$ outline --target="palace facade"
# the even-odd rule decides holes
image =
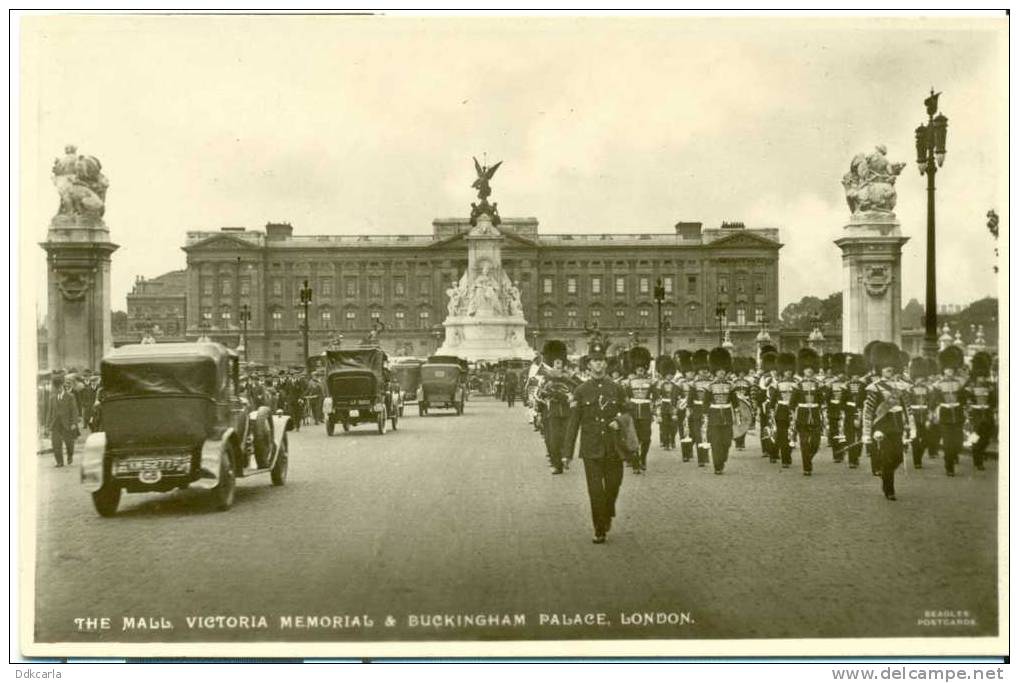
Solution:
[[[441,343],[447,308],[446,290],[460,278],[468,263],[464,235],[470,228],[467,219],[436,219],[431,235],[300,235],[287,223],[269,223],[264,231],[235,227],[186,233],[187,268],[182,282],[184,334],[190,340],[205,334],[234,348],[243,343],[249,360],[270,365],[300,365],[303,361],[304,308],[299,294],[306,281],[313,294],[308,308],[309,352],[317,355],[328,343],[355,344],[381,325],[380,341],[389,354],[426,356]],[[596,327],[617,344],[642,343],[656,352],[659,308],[653,294],[659,278],[666,293],[661,306],[664,350],[717,346],[721,328],[727,328],[736,354],[754,355],[756,335],[768,321],[778,321],[778,262],[781,245],[777,228],[747,228],[739,222],[706,229],[698,222],[679,222],[670,233],[626,234],[541,234],[535,218],[504,218],[501,223],[503,268],[520,289],[530,344],[538,350],[547,338],[563,339],[574,354],[586,351],[585,331]],[[159,311],[175,311],[174,302],[158,303]],[[241,317],[244,310],[251,312],[246,331]],[[157,287],[160,296],[173,296],[168,287]],[[156,280],[173,280],[171,273]],[[135,307],[144,303],[136,294]]]

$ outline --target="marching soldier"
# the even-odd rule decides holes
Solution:
[[[660,443],[663,449],[668,450],[675,449],[675,443],[677,427],[675,422],[676,410],[680,397],[680,389],[674,382],[676,370],[675,362],[668,354],[658,357],[656,364],[656,371],[659,377],[658,386],[658,402]]]
[[[873,455],[880,473],[884,495],[889,500],[896,500],[894,479],[896,470],[903,461],[903,452],[912,435],[908,398],[902,390],[901,384],[895,381],[894,377],[902,360],[895,344],[881,342],[871,350],[872,365],[879,376],[867,388],[863,416],[863,443],[873,445]]]
[[[796,366],[796,357],[793,353],[785,352],[778,354],[777,367],[780,377],[769,386],[769,408],[773,425],[775,445],[783,469],[790,468],[792,463],[791,453],[793,445],[791,441],[793,421],[792,398],[797,386],[794,377]]]
[[[706,411],[710,401],[710,386],[711,376],[708,368],[709,354],[707,350],[699,349],[692,356],[692,367],[695,374],[693,381],[689,383],[688,398],[688,423],[689,435],[696,446],[697,461],[699,467],[705,467],[709,461],[710,447],[704,431]]]
[[[544,439],[552,467],[552,474],[561,474],[564,470],[564,441],[570,416],[570,399],[573,391],[578,385],[565,368],[567,353],[566,345],[558,340],[549,340],[543,345],[542,354],[545,363],[549,366],[543,372],[545,379],[537,391],[536,400],[541,412]]]
[[[675,382],[679,393],[678,403],[676,407],[676,420],[677,428],[680,438],[680,445],[683,463],[689,461],[693,458],[693,444],[692,433],[690,429],[690,415],[691,409],[690,405],[692,389],[691,384],[694,378],[692,359],[692,354],[686,350],[678,350],[675,355],[677,370]]]
[[[927,395],[929,413],[933,427],[937,428],[944,452],[944,463],[946,476],[955,476],[955,468],[963,445],[965,417],[965,395],[963,382],[956,374],[963,366],[963,353],[957,346],[951,345],[939,352],[937,360],[941,376],[931,381]]]
[[[759,434],[762,453],[762,457],[768,457],[771,463],[778,462],[778,452],[774,416],[769,403],[770,388],[777,380],[777,365],[778,353],[771,347],[764,347],[761,356],[761,375],[754,389],[754,402],[758,409],[758,420],[760,424]]]
[[[927,446],[929,416],[928,377],[931,373],[926,358],[916,357],[909,362],[909,373],[911,384],[909,391],[910,410],[917,430],[912,444],[913,469],[921,469],[923,456]]]
[[[727,375],[732,369],[732,359],[728,350],[717,346],[709,353],[709,366],[715,377],[709,381],[709,399],[704,419],[706,424],[705,431],[711,450],[711,455],[715,475],[722,475],[733,439],[733,426],[737,419],[738,399],[734,386]]]
[[[829,361],[828,377],[824,385],[823,401],[827,424],[827,441],[832,450],[834,463],[841,463],[844,458],[845,436],[843,419],[844,415],[843,407],[845,391],[845,378],[846,354],[839,352],[828,355]]]
[[[844,439],[848,446],[842,446],[848,457],[848,462],[851,469],[858,468],[863,447],[862,440],[862,412],[865,400],[867,383],[864,378],[867,372],[867,367],[863,356],[856,354],[847,354],[846,371],[848,377],[845,384],[845,393],[843,399],[843,416],[842,420]]]
[[[818,355],[812,348],[802,348],[797,359],[801,378],[796,384],[791,396],[790,407],[793,412],[795,429],[800,449],[804,476],[811,476],[813,458],[820,446],[823,424],[822,396],[823,386],[815,375],[820,363]]]
[[[622,387],[606,378],[606,360],[604,347],[600,341],[594,341],[589,352],[589,367],[591,378],[575,390],[566,434],[564,456],[568,458],[572,457],[579,433],[580,439],[579,455],[583,459],[594,528],[593,543],[604,544],[615,513],[615,505],[623,478],[623,461],[620,456],[617,443],[621,415],[625,407],[626,396]]]
[[[733,381],[733,387],[737,397],[742,405],[752,406],[753,376],[753,361],[749,358],[738,357],[733,360],[735,375]],[[734,438],[735,449],[741,451],[745,450],[746,432]],[[751,416],[755,412],[751,410]]]
[[[630,370],[635,374],[623,382],[627,398],[627,409],[632,417],[640,447],[639,455],[633,467],[634,474],[640,474],[646,470],[651,438],[651,427],[653,419],[653,405],[657,392],[654,382],[647,376],[650,367],[651,355],[646,347],[636,346],[628,354]]]
[[[985,454],[990,441],[995,433],[995,412],[997,408],[997,387],[990,381],[991,359],[986,352],[978,352],[972,357],[970,377],[964,388],[968,408],[969,420],[977,438],[971,449],[974,466],[977,470],[984,470]]]

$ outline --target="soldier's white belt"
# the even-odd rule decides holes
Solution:
[[[815,408],[819,407],[819,404],[813,403],[800,403],[797,407],[804,408]]]
[[[672,401],[672,399],[667,398],[664,398],[660,399],[661,404],[662,403],[671,403]]]
[[[927,405],[925,404],[914,404],[910,406],[912,407],[910,408],[917,409],[927,409]]]
[[[848,406],[852,407],[856,407],[856,403],[854,402],[846,402],[845,405]]]
[[[642,404],[647,404],[651,403],[651,399],[645,399],[633,398],[628,400],[630,401],[628,402]]]
[[[960,404],[958,403],[942,403],[941,402],[940,407],[947,408],[956,408],[960,406]]]
[[[894,406],[889,409],[889,412],[902,412],[902,407],[900,406]]]
[[[990,406],[986,405],[974,404],[969,407],[973,410],[986,410],[990,408]]]

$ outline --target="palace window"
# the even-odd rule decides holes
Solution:
[[[223,279],[221,282],[221,286],[220,290],[222,296],[230,296],[232,293],[232,281],[228,279]]]
[[[737,294],[742,294],[746,293],[746,275],[741,274],[737,275],[736,282],[736,290]]]
[[[663,287],[666,294],[673,294],[673,279],[670,275],[662,278]]]
[[[764,279],[763,275],[754,275],[754,290],[755,294],[764,294]]]
[[[372,323],[381,323],[381,312],[377,310],[372,310],[370,313],[370,318]]]
[[[402,297],[406,296],[406,284],[404,276],[396,276],[393,281],[393,291],[395,297]]]
[[[282,329],[282,311],[277,309],[272,311],[271,315],[272,323],[272,329],[276,331]]]
[[[764,306],[755,306],[755,322],[759,324],[763,323],[764,319]]]
[[[601,316],[602,312],[600,309],[596,308],[591,310],[590,309],[590,314],[591,318],[595,319],[599,319]]]
[[[551,295],[553,291],[553,278],[545,276],[542,281],[542,290],[543,294],[547,295]]]
[[[746,325],[746,308],[742,305],[738,305],[736,311],[736,325]]]
[[[357,312],[353,310],[348,310],[345,314],[346,324],[348,329],[355,329],[357,326]]]
[[[650,313],[649,309],[645,308],[641,308],[639,312],[640,318],[640,326],[645,327],[648,325]]]
[[[201,311],[201,316],[203,321],[211,323],[212,319],[212,313],[211,309],[207,308],[203,308]]]
[[[625,276],[617,276],[615,280],[615,290],[616,294],[624,294],[625,292],[626,279]]]
[[[242,296],[250,296],[250,278],[244,277],[239,280],[239,294]]]
[[[212,280],[205,279],[202,284],[202,294],[206,296],[211,296],[213,293],[213,284]]]
[[[542,316],[546,325],[551,325],[553,321],[553,310],[548,308],[547,308],[542,311]]]
[[[626,312],[625,309],[617,309],[615,313],[617,320],[618,325],[622,325],[625,321]]]
[[[327,329],[331,327],[332,317],[331,310],[327,309],[320,310],[320,321],[322,326]]]
[[[645,276],[641,276],[639,279],[639,294],[648,294],[650,285],[649,284],[649,278]]]
[[[419,311],[419,329],[428,329],[430,322],[430,315],[428,311]]]
[[[220,319],[223,324],[229,324],[231,317],[231,312],[229,308],[225,307],[221,309],[220,315]]]
[[[345,293],[346,298],[356,298],[357,294],[357,277],[353,276],[346,277],[344,281]]]
[[[728,293],[729,282],[727,276],[718,276],[718,291],[720,294],[724,294]]]
[[[331,297],[333,292],[333,281],[331,277],[323,277],[320,281],[320,287],[321,295],[325,297]]]
[[[430,280],[429,276],[423,276],[419,278],[419,296],[424,297],[429,297],[431,289]]]
[[[597,275],[591,277],[591,293],[595,295],[600,295],[602,291],[602,277]]]
[[[398,329],[405,329],[405,312],[398,310],[394,312],[395,327]]]
[[[272,280],[271,287],[272,295],[280,298],[283,294],[283,284],[281,278],[273,278]]]
[[[369,297],[374,298],[381,298],[382,294],[382,285],[381,278],[377,276],[372,276],[368,278]]]
[[[567,293],[574,296],[577,292],[577,280],[576,276],[569,276],[567,279]]]
[[[577,321],[577,310],[573,308],[567,309],[567,326],[571,328],[576,328],[578,324]]]
[[[697,294],[697,275],[687,275],[687,294]]]

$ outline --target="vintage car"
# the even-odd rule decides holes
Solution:
[[[210,490],[216,507],[224,511],[233,505],[237,478],[268,473],[273,485],[283,485],[287,479],[290,418],[279,411],[272,415],[267,407],[254,409],[239,395],[238,356],[221,344],[207,343],[130,344],[114,350],[101,361],[101,431],[90,434],[85,444],[81,467],[81,482],[91,494],[96,511],[103,516],[114,516],[123,492],[169,491],[191,487]]]
[[[417,397],[418,389],[421,383],[421,367],[424,361],[415,359],[406,359],[392,364],[392,370],[393,374],[400,387],[401,397],[401,402],[400,411],[402,416],[404,402],[405,403],[417,402]]]
[[[326,380],[326,395],[323,404],[327,435],[333,435],[338,423],[346,433],[353,426],[364,423],[376,424],[379,434],[386,434],[390,421],[393,429],[397,429],[398,410],[393,404],[393,394],[385,366],[386,353],[377,347],[355,347],[347,349],[330,349],[325,352]]]
[[[435,408],[455,409],[457,415],[463,415],[467,392],[467,361],[455,356],[431,356],[421,367],[421,384],[418,390],[418,401],[419,415],[427,415],[429,410]]]

